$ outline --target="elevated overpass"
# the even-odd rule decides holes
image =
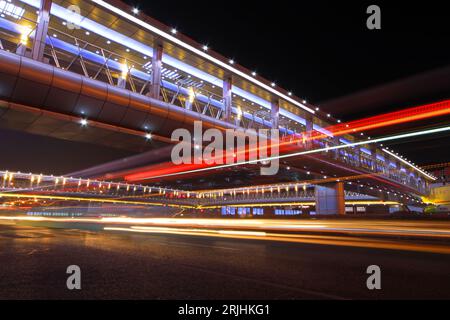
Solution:
[[[378,143],[372,143],[371,139],[364,131],[368,126],[349,127],[340,134],[333,133],[329,128],[345,124],[308,102],[206,47],[117,1],[103,1],[13,0],[1,8],[0,35],[0,127],[69,140],[101,144],[140,153],[170,145],[170,137],[174,129],[183,128],[193,131],[194,121],[202,121],[204,128],[229,129],[279,129],[284,139],[296,139],[320,134],[319,138],[295,144],[301,150],[320,150],[313,154],[294,157],[283,162],[280,174],[270,179],[272,184],[278,184],[307,185],[313,191],[318,213],[345,213],[345,190],[383,201],[414,202],[429,192],[428,184],[436,178]],[[112,183],[117,183],[143,189],[154,183],[154,190],[175,190],[178,185],[183,191],[173,191],[166,194],[188,194],[197,199],[195,203],[160,196],[158,203],[180,202],[184,205],[197,207],[240,203],[236,197],[225,199],[223,190],[228,183],[225,177],[232,177],[238,186],[228,193],[234,195],[242,188],[249,190],[251,185],[267,185],[267,178],[255,176],[258,165],[247,165],[228,170],[217,170],[213,173],[227,182],[210,184],[202,176],[125,181],[123,175]],[[294,195],[286,198],[289,203],[302,196]],[[251,202],[265,202],[264,197],[258,197]],[[121,201],[131,201],[125,196],[120,196]],[[74,7],[79,9],[79,14],[73,14]],[[84,179],[88,177],[80,176],[72,179]],[[200,188],[210,191],[199,193]]]

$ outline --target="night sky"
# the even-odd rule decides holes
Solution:
[[[211,48],[227,57],[233,58],[241,65],[256,70],[259,74],[315,104],[317,104],[367,88],[450,64],[450,52],[448,14],[444,8],[424,1],[420,5],[399,1],[360,1],[356,4],[346,1],[296,1],[278,0],[262,5],[262,1],[249,0],[225,1],[226,5],[211,5],[211,1],[200,0],[192,1],[148,1],[128,0],[124,1],[139,8],[149,15],[189,36],[198,42],[208,44]],[[366,28],[367,6],[376,3],[382,8],[382,30],[370,31]]]
[[[268,2],[249,0],[207,1],[203,0],[189,1],[144,1],[132,0],[127,2],[153,17],[228,57],[235,59],[239,64],[254,70],[264,77],[293,92],[298,96],[324,108],[337,98],[432,70],[441,70],[450,65],[450,37],[449,15],[442,3],[431,1],[417,3],[408,1],[361,1],[353,4],[346,1],[293,1],[281,0]],[[25,163],[14,161],[14,154],[20,154],[14,136],[23,146],[40,144],[39,150],[34,150],[36,161],[33,168],[40,167],[45,172],[47,159],[59,159],[66,143],[43,137],[35,138],[28,135],[0,132],[3,138],[8,137],[10,142],[0,141],[0,148],[10,156],[0,159],[1,167],[19,170],[24,169]],[[450,97],[450,91],[443,90],[419,97],[413,94],[421,85],[420,80],[411,89],[411,97],[403,97],[394,104],[388,101],[383,105],[356,110],[345,107],[326,111],[344,120],[386,112],[424,102],[429,102]],[[443,162],[450,161],[450,136],[440,136],[440,138],[399,144],[396,149],[419,164]],[[55,174],[68,172],[124,156],[124,152],[99,148],[71,142],[71,150],[68,154],[72,161],[68,163],[60,162]],[[382,30],[371,31],[366,28],[366,7],[371,4],[380,5],[382,12]]]

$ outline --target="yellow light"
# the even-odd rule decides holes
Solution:
[[[242,118],[243,113],[241,107],[238,107],[237,110],[237,116],[238,120],[241,120]]]
[[[121,72],[122,70],[121,77],[124,79],[126,79],[129,72],[129,69],[127,64],[125,61],[125,63],[121,65]]]
[[[166,206],[178,208],[195,208],[195,207],[187,205],[166,204],[160,203],[150,202],[136,201],[122,200],[116,199],[94,198],[67,197],[63,196],[48,195],[40,195],[18,194],[4,193],[0,193],[0,197],[22,199],[20,198],[31,199],[48,199],[52,200],[73,201],[93,202],[121,204],[139,205],[162,206]]]
[[[193,88],[191,87],[189,87],[189,102],[192,104],[194,102],[195,98],[195,92]]]
[[[32,30],[30,27],[26,26],[21,26],[20,29],[21,34],[20,43],[24,45],[26,45],[28,42],[29,35],[31,34]]]

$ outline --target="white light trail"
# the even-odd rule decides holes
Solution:
[[[415,132],[397,135],[386,137],[365,141],[330,147],[318,149],[299,152],[290,154],[275,156],[257,160],[247,161],[230,164],[221,165],[217,166],[199,169],[180,172],[157,176],[148,177],[141,180],[155,179],[159,178],[175,176],[193,173],[197,173],[243,165],[252,164],[280,159],[285,159],[293,157],[312,154],[329,151],[342,149],[352,147],[395,140],[419,136],[450,131],[450,126],[441,128],[433,129]],[[426,175],[432,180],[437,180],[436,178]]]
[[[411,164],[407,161],[406,161],[400,157],[389,151],[385,149],[382,149],[384,152],[397,159],[407,165],[411,167],[419,172],[425,176],[432,180],[436,180],[437,179],[433,177],[425,172],[419,168]]]

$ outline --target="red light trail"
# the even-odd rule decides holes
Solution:
[[[398,111],[375,116],[353,121],[324,128],[328,131],[335,137],[347,134],[354,134],[359,132],[366,131],[398,124],[411,122],[450,114],[450,99],[439,102],[405,109]],[[178,165],[176,166],[171,163],[165,163],[143,168],[139,168],[140,173],[135,170],[123,173],[126,181],[140,181],[177,173],[187,172],[187,173],[204,168],[209,167],[213,169],[216,165],[214,164],[210,165],[206,164]],[[304,148],[297,143],[327,138],[328,136],[320,132],[314,131],[301,133],[301,138],[296,138],[288,137],[279,143],[280,151],[285,153],[294,149],[301,149]],[[238,150],[236,154],[249,153],[249,151],[260,150],[256,146],[254,149]]]

